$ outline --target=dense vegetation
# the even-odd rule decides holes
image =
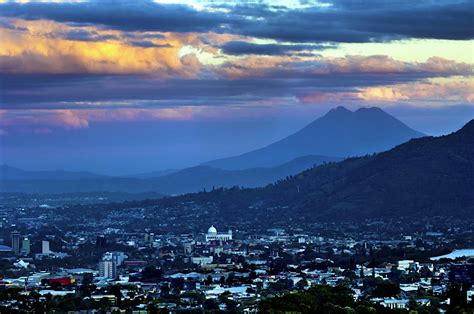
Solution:
[[[352,295],[352,291],[348,288],[341,286],[332,287],[320,285],[311,288],[303,292],[285,294],[284,296],[270,298],[260,302],[259,309],[261,313],[326,313],[331,314],[342,313],[356,313],[360,314],[379,313],[404,313],[401,311],[396,311],[385,308],[379,305],[361,301],[355,301]]]
[[[288,293],[281,296],[269,298],[260,302],[259,307],[260,312],[272,314],[281,313],[302,313],[349,314],[369,314],[373,313],[390,314],[403,313],[418,314],[439,313],[439,304],[433,302],[428,306],[425,307],[418,304],[414,300],[410,300],[407,309],[390,309],[380,305],[368,302],[363,300],[355,301],[351,289],[341,285],[334,287],[323,285],[319,285],[302,292]],[[472,313],[474,303],[468,304],[451,304],[447,309],[447,313]],[[386,286],[384,287],[382,292],[387,292]]]

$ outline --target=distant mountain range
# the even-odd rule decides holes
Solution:
[[[228,187],[235,186],[256,187],[265,185],[323,163],[338,161],[342,158],[319,156],[304,156],[278,166],[270,168],[259,168],[240,170],[226,170],[213,168],[206,166],[199,166],[188,168],[168,174],[162,174],[156,177],[149,177],[144,174],[140,178],[132,177],[111,177],[89,174],[90,173],[57,171],[49,172],[29,172],[7,166],[0,166],[0,192],[56,193],[94,192],[99,191],[123,192],[136,193],[155,191],[164,194],[178,194],[194,192],[215,187]]]
[[[304,155],[314,155],[348,157],[359,156],[384,151],[413,138],[424,136],[425,135],[410,128],[397,119],[376,107],[359,109],[353,112],[341,106],[331,110],[327,114],[311,123],[299,131],[281,140],[262,148],[238,156],[220,159],[203,164],[211,167],[231,170],[261,167],[271,167]]]
[[[161,177],[162,176],[171,174],[179,171],[179,169],[169,169],[160,171],[156,171],[119,176],[111,176],[96,174],[91,172],[83,171],[47,170],[49,171],[29,171],[3,164],[4,165],[0,165],[0,180],[11,180],[15,181],[32,180],[71,180],[94,179],[102,179],[118,177],[123,178],[135,178],[140,179]]]
[[[71,180],[92,179],[103,178],[107,176],[105,176],[83,171],[79,172],[59,170],[47,171],[28,171],[6,165],[0,165],[0,181],[9,180],[21,181],[22,180]]]
[[[152,178],[161,177],[162,176],[171,174],[179,171],[181,169],[165,169],[167,170],[162,170],[149,172],[139,173],[135,174],[125,175],[122,177],[133,178],[144,179],[148,178]]]
[[[209,162],[202,165],[181,170],[167,170],[119,177],[105,176],[88,172],[48,171],[27,171],[4,165],[0,167],[0,192],[55,193],[66,193],[108,191],[113,192],[122,191],[131,193],[156,192],[163,194],[180,194],[212,189],[214,187],[229,187],[233,186],[258,187],[280,180],[322,163],[339,161],[348,156],[364,155],[385,150],[413,138],[424,135],[411,129],[398,120],[378,108],[362,108],[354,112],[350,111],[343,107],[337,107],[308,125],[301,130],[279,141],[261,149],[238,156]]]
[[[234,186],[249,187],[260,187],[298,173],[311,167],[320,165],[324,163],[340,161],[342,158],[319,156],[304,156],[278,166],[270,168],[256,168],[240,170],[228,170],[213,168],[206,166],[198,166],[186,169],[155,179],[153,183],[156,190],[170,194],[195,192],[204,189],[209,190],[215,187],[230,187]]]
[[[168,205],[191,201],[195,204],[215,204],[215,216],[209,219],[225,219],[227,224],[239,220],[264,222],[269,225],[289,221],[299,221],[308,223],[324,221],[356,220],[407,217],[413,219],[431,217],[455,217],[474,221],[474,120],[470,120],[460,131],[445,136],[414,139],[385,152],[370,156],[350,158],[340,162],[323,165],[305,171],[295,176],[264,188],[219,190],[209,193],[190,194],[174,199],[157,200],[158,204],[164,202]]]

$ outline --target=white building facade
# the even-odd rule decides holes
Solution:
[[[108,260],[103,261],[99,262],[99,274],[102,278],[103,277],[114,279],[117,277],[117,265],[114,261]]]
[[[205,238],[206,242],[217,241],[228,241],[232,240],[232,231],[230,230],[227,232],[218,232],[216,228],[213,226],[211,226],[208,230],[206,234],[205,233]]]

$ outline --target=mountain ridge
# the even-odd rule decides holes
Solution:
[[[315,223],[325,221],[369,220],[403,218],[415,219],[430,217],[437,217],[465,219],[474,219],[474,123],[473,119],[461,129],[448,135],[437,137],[430,136],[413,139],[384,152],[368,156],[348,158],[340,162],[325,164],[302,172],[285,180],[281,180],[264,188],[219,190],[211,193],[190,194],[174,199],[167,199],[159,201],[167,204],[193,201],[194,203],[215,204],[215,220],[224,216],[228,224],[235,220],[248,220],[264,222],[269,225],[280,224],[290,221],[299,221],[303,223]]]
[[[99,178],[105,178],[110,176],[102,175],[98,174],[87,171],[78,171],[54,170],[50,170],[30,171],[22,169],[5,164],[0,164],[0,180],[42,180],[46,179],[51,180],[65,180],[76,179]]]
[[[58,193],[85,192],[105,191],[114,192],[120,191],[138,193],[154,191],[165,194],[179,194],[195,192],[205,189],[209,190],[215,187],[228,187],[235,186],[256,187],[265,185],[288,176],[296,174],[308,168],[322,163],[340,161],[339,157],[314,156],[313,155],[300,157],[276,167],[264,168],[256,168],[240,170],[227,170],[203,166],[190,167],[172,173],[154,177],[137,178],[133,177],[109,177],[103,176],[64,180],[57,179],[53,180],[47,180],[39,178],[27,180],[0,180],[0,192]]]
[[[315,120],[296,132],[278,141],[261,148],[236,156],[210,161],[202,164],[213,167],[231,170],[259,167],[271,166],[277,163],[283,163],[299,156],[310,155],[317,155],[346,157],[359,156],[387,150],[412,138],[424,136],[424,134],[410,128],[378,107],[360,108],[353,112],[342,106],[332,109],[323,116]]]

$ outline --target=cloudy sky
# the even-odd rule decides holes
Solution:
[[[0,1],[0,162],[28,169],[90,170],[111,175],[189,166],[211,159],[232,155],[262,146],[289,134],[336,106],[343,105],[351,109],[369,106],[379,106],[419,131],[434,135],[444,134],[455,130],[474,117],[474,5],[472,1],[397,0],[249,1],[241,2],[219,1],[4,1]]]

